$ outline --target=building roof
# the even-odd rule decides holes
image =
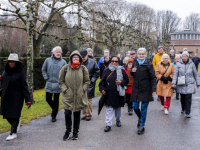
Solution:
[[[176,31],[173,33],[170,34],[200,34],[200,32],[188,30],[183,30],[185,31]]]

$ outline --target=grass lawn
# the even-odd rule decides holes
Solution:
[[[22,125],[26,124],[35,119],[49,115],[51,112],[50,106],[47,104],[46,100],[45,96],[46,98],[45,90],[43,89],[35,91],[34,92],[34,96],[35,104],[32,105],[30,109],[29,110],[25,104],[22,110],[21,118],[21,125]],[[10,125],[5,118],[4,120],[2,116],[0,116],[0,133],[6,132],[10,130],[11,126]],[[100,79],[98,79],[96,85],[95,92],[95,96],[99,96],[101,95],[99,91],[98,85],[100,81]],[[59,109],[60,111],[62,108],[62,103],[60,98]]]
[[[200,64],[198,67],[198,71],[200,74]]]

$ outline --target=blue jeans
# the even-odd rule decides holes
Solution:
[[[147,110],[149,102],[142,102],[141,109],[141,111],[139,107],[139,102],[133,102],[132,105],[135,112],[138,117],[141,121],[140,122],[140,126],[145,126],[146,119],[147,115]]]

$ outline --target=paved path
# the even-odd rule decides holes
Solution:
[[[9,133],[0,134],[0,150],[114,150],[152,150],[196,150],[200,149],[200,89],[197,94],[193,95],[192,110],[191,114],[192,118],[186,119],[183,114],[180,113],[181,109],[180,102],[173,97],[172,100],[169,115],[164,115],[160,108],[160,104],[158,101],[150,102],[146,124],[146,131],[144,135],[137,135],[137,118],[135,114],[132,116],[128,116],[127,111],[127,107],[124,107],[122,113],[122,127],[120,128],[115,126],[115,121],[113,118],[113,124],[111,132],[107,133],[103,132],[105,125],[104,121],[105,119],[105,107],[97,120],[97,106],[99,98],[95,98],[94,101],[93,117],[91,121],[81,121],[80,127],[79,138],[77,141],[70,140],[66,142],[62,140],[65,130],[65,124],[63,111],[59,111],[57,123],[52,123],[49,116],[41,118],[21,127],[21,128],[18,134],[18,138],[12,141],[5,141],[5,139]]]

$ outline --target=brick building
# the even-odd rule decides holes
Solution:
[[[200,32],[192,31],[185,29],[187,30],[182,31],[178,31],[178,32],[171,33],[171,36],[170,49],[173,49],[173,46],[177,54],[182,53],[184,47],[188,48],[188,51],[193,57],[195,53],[198,53],[199,56],[200,50],[199,52],[200,48]]]

